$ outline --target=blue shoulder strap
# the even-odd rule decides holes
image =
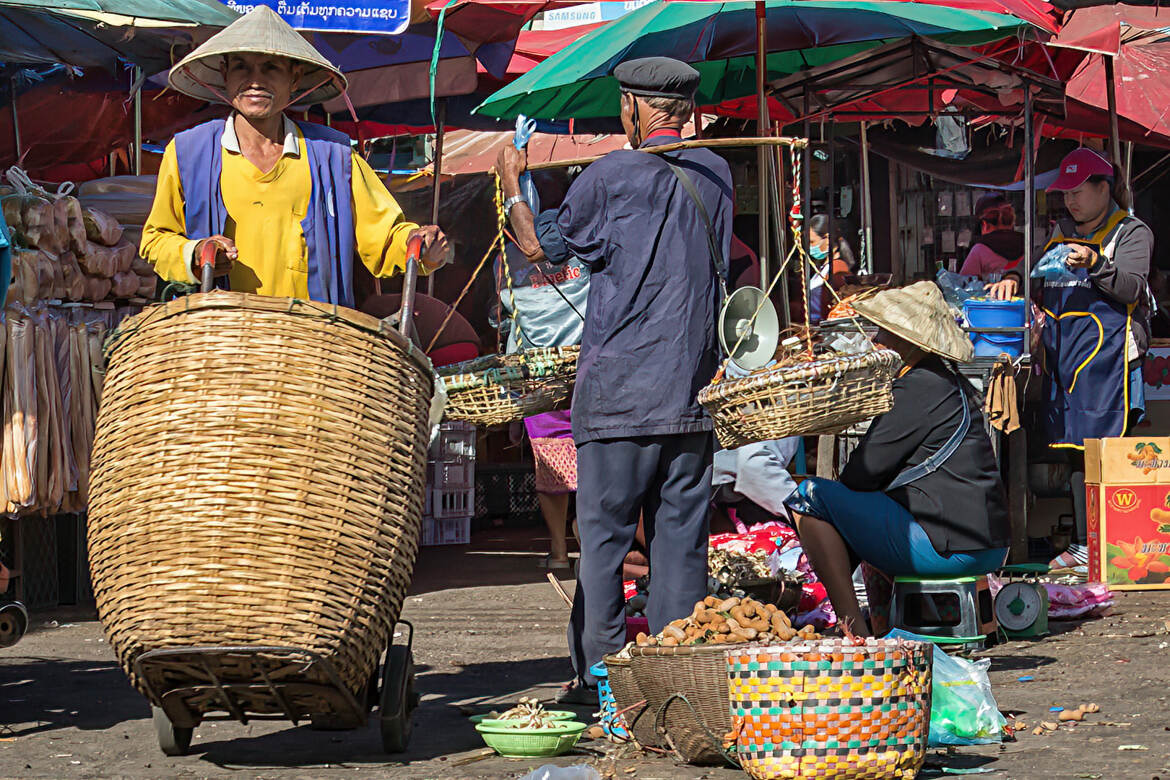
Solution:
[[[963,388],[963,382],[960,376],[956,373],[956,382],[958,386],[962,409],[962,419],[959,426],[941,448],[919,464],[903,471],[886,488],[887,492],[904,486],[938,470],[956,451],[969,430],[971,419],[969,407],[969,400]]]

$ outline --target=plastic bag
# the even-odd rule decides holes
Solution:
[[[932,693],[929,747],[1000,743],[1006,720],[999,711],[993,696],[987,672],[990,665],[990,658],[972,662],[949,656],[935,645],[932,658]],[[922,641],[930,641],[921,636],[895,629],[887,636]]]
[[[986,286],[978,277],[964,276],[940,268],[936,276],[936,282],[939,286],[947,303],[956,309],[962,309],[963,302],[969,299],[986,295]]]
[[[1066,261],[1071,253],[1071,246],[1064,244],[1060,244],[1049,249],[1041,258],[1031,272],[1031,279],[1042,279],[1049,282],[1072,282],[1079,281],[1083,278],[1069,268]]]
[[[601,776],[592,766],[581,764],[565,767],[548,764],[540,767],[519,779],[522,780],[601,780]]]

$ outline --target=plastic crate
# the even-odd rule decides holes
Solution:
[[[441,424],[439,434],[430,451],[430,460],[437,462],[474,461],[476,456],[476,429],[474,425],[462,422],[446,422]]]
[[[432,489],[462,489],[473,488],[475,484],[475,460],[460,460],[458,461],[433,461],[428,464],[428,473],[427,477],[429,485]]]
[[[476,495],[475,518],[509,526],[521,527],[538,526],[543,524],[535,481],[534,466],[530,463],[483,465],[475,471]]]
[[[469,518],[474,514],[475,500],[475,487],[452,489],[431,488],[431,499],[430,516],[442,520],[457,518]]]
[[[420,545],[425,546],[460,545],[469,543],[471,517],[465,517],[440,519],[432,517],[424,517]]]

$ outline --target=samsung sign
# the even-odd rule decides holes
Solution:
[[[543,29],[558,29],[606,21],[611,21],[639,7],[647,4],[652,0],[629,0],[625,2],[604,2],[590,3],[544,12],[543,19]]]
[[[252,1],[226,0],[226,5],[239,13],[244,14],[260,5],[265,5],[271,8],[293,27],[300,30],[328,32],[395,34],[401,32],[408,26],[410,17],[410,0],[336,0],[332,3],[325,0],[268,0]]]

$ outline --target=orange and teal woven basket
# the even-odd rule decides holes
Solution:
[[[931,694],[931,645],[918,641],[870,639],[860,646],[845,640],[827,640],[798,644],[727,649],[730,700],[737,756],[746,773],[757,780],[800,778],[832,778],[836,780],[884,780],[888,778],[913,778],[921,768],[927,747]]]

